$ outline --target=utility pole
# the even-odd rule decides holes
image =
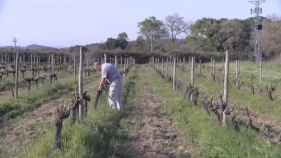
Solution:
[[[261,29],[262,31],[262,23],[260,15],[262,12],[262,8],[259,7],[260,5],[261,4],[267,0],[258,0],[254,1],[248,1],[255,5],[255,8],[254,9],[250,9],[251,13],[255,13],[256,17],[255,15],[255,19],[254,36],[254,50],[255,62],[259,62],[262,58],[262,53],[261,55],[259,44],[260,46],[260,38],[259,34]]]
[[[14,50],[16,50],[16,47],[17,39],[15,38],[14,37],[12,42],[14,43]]]

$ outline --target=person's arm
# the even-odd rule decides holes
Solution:
[[[102,78],[99,84],[98,89],[98,90],[102,90],[102,89],[104,86],[106,82],[106,78]]]

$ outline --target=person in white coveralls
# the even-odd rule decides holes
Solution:
[[[122,101],[122,89],[123,81],[122,76],[119,72],[116,67],[109,63],[105,63],[95,62],[94,67],[95,70],[101,72],[101,79],[98,88],[98,90],[102,90],[107,81],[110,83],[108,100],[110,107],[113,109],[121,110],[123,108]]]

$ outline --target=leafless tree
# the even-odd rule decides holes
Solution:
[[[190,28],[190,23],[184,21],[184,17],[180,17],[178,13],[174,13],[174,15],[170,15],[165,18],[166,23],[165,24],[166,28],[169,30],[171,38],[172,38],[172,42],[174,45],[176,41],[176,37],[181,34],[184,33],[184,34],[188,34],[188,32]]]

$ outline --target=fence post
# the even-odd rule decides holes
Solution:
[[[175,79],[176,75],[176,57],[173,57],[174,66],[173,67],[173,89],[175,92],[176,88],[176,84],[175,86],[176,82],[175,80],[177,79]]]
[[[212,72],[214,76],[215,74],[215,59],[213,59],[212,66]]]
[[[75,53],[73,58],[75,59],[73,59],[74,63],[73,65],[74,73],[74,80],[76,77],[76,58]]]
[[[168,58],[166,58],[166,72],[165,74],[167,77],[168,73],[168,61],[169,63]]]
[[[117,64],[118,60],[117,55],[115,55],[115,66],[117,69]]]
[[[16,52],[15,65],[15,72],[16,70],[15,77],[15,99],[18,99],[18,51]]]
[[[260,63],[260,85],[262,82],[262,58],[261,56]]]
[[[236,60],[236,84],[235,82],[237,88],[239,85],[239,62],[240,61]]]
[[[191,70],[190,74],[191,72],[191,82],[190,82],[193,87],[194,85],[194,57],[192,57],[191,60],[191,69],[189,70]],[[190,97],[190,101],[193,102],[193,94],[191,94]]]
[[[222,125],[225,126],[226,126],[226,115],[225,113],[227,109],[228,99],[228,88],[229,72],[229,52],[230,51],[226,50],[225,63],[225,70],[224,83],[224,87],[223,102],[222,109],[223,107],[222,111],[223,111],[222,121]]]
[[[108,55],[104,54],[104,63],[108,62],[107,61],[107,56]]]
[[[79,118],[80,120],[83,119],[84,112],[83,109],[84,111],[83,102],[83,56],[82,47],[80,47],[80,55],[79,74],[78,82],[79,86],[79,97],[80,101],[79,106]]]

